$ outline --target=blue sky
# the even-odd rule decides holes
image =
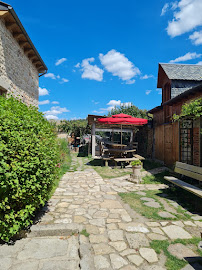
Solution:
[[[161,93],[156,89],[158,66],[159,62],[167,63],[171,61],[175,63],[202,64],[202,15],[202,0],[155,1],[147,0],[143,1],[131,0],[108,0],[96,1],[86,0],[68,1],[60,0],[58,3],[54,1],[41,1],[37,5],[35,1],[12,1],[8,2],[13,6],[21,21],[48,68],[48,74],[39,79],[40,93],[39,99],[40,103],[39,110],[45,112],[48,119],[71,119],[84,118],[89,114],[106,114],[108,109],[123,103],[132,103],[142,109],[151,109],[161,103]]]

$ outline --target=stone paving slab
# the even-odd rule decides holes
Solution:
[[[55,269],[64,270],[75,270],[80,269],[79,265],[80,261],[79,252],[79,245],[78,236],[70,236],[68,237],[44,237],[24,239],[18,240],[14,245],[10,246],[6,244],[0,246],[0,269],[3,270],[40,270],[57,270]]]

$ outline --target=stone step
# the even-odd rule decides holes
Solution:
[[[72,223],[70,224],[59,224],[41,225],[34,225],[30,228],[31,232],[27,234],[27,238],[39,237],[50,236],[66,236],[81,232],[83,230],[83,226],[78,224]]]

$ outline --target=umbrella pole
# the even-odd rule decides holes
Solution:
[[[122,123],[121,125],[121,150],[122,148]]]

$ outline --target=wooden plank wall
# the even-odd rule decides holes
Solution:
[[[174,164],[175,162],[179,160],[179,132],[178,123],[169,123],[171,124],[166,124],[158,126],[155,127],[155,158],[164,161],[165,164],[170,165]]]
[[[155,147],[154,149],[155,153],[155,157],[156,159],[164,161],[164,125],[159,125],[161,126],[156,126],[155,129]]]

